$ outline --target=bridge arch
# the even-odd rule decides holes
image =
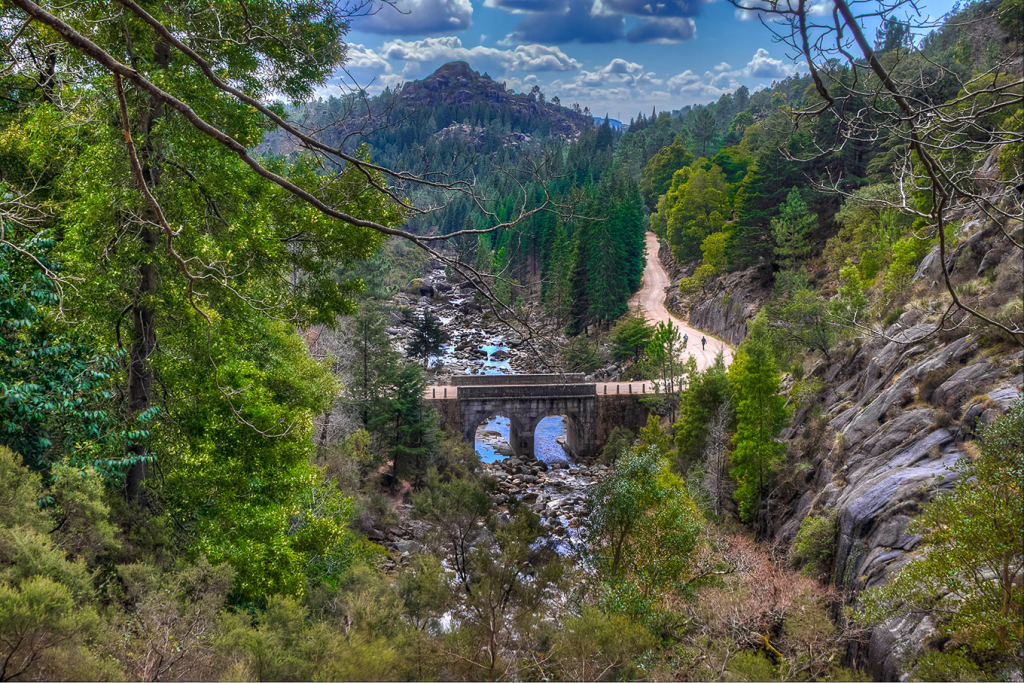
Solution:
[[[476,428],[491,416],[500,415],[509,418],[509,443],[515,455],[528,459],[534,458],[535,430],[540,421],[549,416],[565,416],[567,420],[566,449],[573,457],[585,459],[596,456],[611,430],[619,424],[637,430],[646,422],[647,410],[639,401],[641,394],[598,395],[596,384],[584,382],[582,376],[564,375],[506,375],[502,376],[471,376],[455,378],[451,391],[428,389],[427,403],[436,407],[445,428],[462,434],[466,444],[475,444]]]

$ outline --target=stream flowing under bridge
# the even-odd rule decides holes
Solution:
[[[645,425],[649,411],[641,399],[656,392],[655,384],[642,382],[626,383],[602,383],[586,382],[582,374],[535,374],[531,375],[477,375],[455,377],[450,385],[428,387],[425,394],[426,404],[437,411],[442,427],[462,435],[467,443],[474,444],[477,428],[493,417],[504,416],[510,420],[509,442],[516,456],[534,458],[534,434],[539,421],[550,416],[564,416],[566,420],[566,449],[572,457],[585,459],[597,456],[614,427],[621,426],[637,431]]]

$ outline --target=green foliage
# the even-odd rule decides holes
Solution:
[[[606,360],[601,349],[593,339],[580,335],[569,339],[562,353],[562,359],[567,371],[589,373],[601,367]]]
[[[763,503],[777,466],[784,456],[786,445],[777,440],[790,415],[780,392],[780,380],[777,372],[766,318],[760,312],[751,325],[750,334],[738,350],[728,373],[736,414],[736,432],[733,438],[734,450],[731,457],[733,468],[729,471],[739,486],[734,495],[740,507],[740,516],[744,521],[760,523],[764,512]]]
[[[731,210],[724,173],[717,165],[708,164],[707,159],[702,158],[695,161],[692,165],[677,172],[673,177],[671,185],[665,196],[665,205],[658,210],[663,213],[659,219],[666,225],[668,241],[674,257],[680,263],[685,263],[699,258],[701,245],[707,236],[721,230]]]
[[[555,655],[554,667],[559,680],[627,680],[642,677],[633,664],[644,652],[655,647],[657,643],[651,633],[625,616],[605,613],[592,606],[585,606],[580,615],[566,618],[553,651]]]
[[[702,517],[697,507],[687,495],[682,481],[668,470],[667,463],[656,446],[639,446],[619,459],[614,470],[603,477],[588,493],[586,508],[586,555],[596,570],[604,591],[604,603],[611,611],[644,621],[652,618],[660,602],[673,589],[684,590],[688,575],[687,566],[703,528]]]
[[[1024,484],[1024,462],[1020,459],[1024,444],[1024,409],[1019,402],[982,432],[981,455],[976,459],[962,457],[953,468],[960,476],[953,491],[939,494],[924,506],[921,514],[912,522],[912,532],[921,534],[925,553],[905,566],[886,585],[868,590],[861,597],[854,616],[861,623],[874,624],[908,613],[931,614],[941,635],[951,639],[945,651],[967,656],[969,663],[957,663],[959,671],[970,671],[977,665],[989,675],[1003,665],[1013,666],[1015,655],[1024,635],[1024,589],[1016,578],[1024,565],[1021,550],[1021,530],[1024,526],[1024,510],[1019,503]],[[942,664],[942,658],[936,658],[930,666]]]
[[[100,353],[73,330],[61,331],[46,320],[48,311],[60,303],[58,289],[45,271],[58,274],[63,268],[48,256],[57,242],[45,231],[32,235],[18,245],[15,241],[19,226],[0,220],[0,224],[11,243],[0,244],[0,396],[0,443],[20,453],[32,467],[42,470],[61,460],[97,467],[113,478],[123,477],[124,468],[132,463],[119,458],[111,460],[124,445],[113,419],[112,382],[120,357],[118,353]]]
[[[678,329],[670,322],[659,322],[654,334],[645,351],[646,361],[652,371],[650,375],[660,379],[661,390],[669,394],[675,393],[678,388],[684,366],[680,359],[682,355],[682,337]]]
[[[569,279],[571,300],[569,334],[574,335],[582,333],[592,324],[604,324],[617,319],[627,312],[629,296],[639,288],[643,275],[644,225],[642,203],[636,183],[622,173],[613,173],[597,187],[588,207],[586,217],[576,229],[574,236],[574,257]]]
[[[471,548],[471,536],[477,529],[478,524],[489,518],[493,501],[479,483],[471,479],[459,477],[442,482],[436,471],[432,469],[428,473],[424,489],[413,496],[413,503],[416,516],[430,521],[438,538],[445,545],[449,560],[459,580],[465,582],[469,581],[468,559]]]
[[[308,610],[292,598],[280,597],[273,599],[260,614],[258,624],[253,627],[247,614],[225,615],[217,645],[222,657],[223,677],[235,680],[391,680],[399,677],[403,660],[400,643],[357,629],[347,632],[335,627],[329,622],[312,620]]]
[[[737,654],[729,663],[729,674],[727,681],[767,681],[779,678],[778,667],[770,661],[764,653],[747,651]]]
[[[438,355],[442,352],[444,344],[448,341],[448,335],[441,325],[439,319],[428,310],[424,310],[414,324],[407,352],[410,357],[419,357],[426,363],[429,357]]]
[[[909,285],[919,263],[927,252],[928,243],[911,235],[902,238],[893,245],[892,262],[885,276],[883,284],[883,296],[891,300],[905,300],[908,292]]]
[[[729,231],[723,231],[708,235],[701,244],[702,260],[702,264],[712,267],[716,273],[724,271],[727,265],[727,257],[726,253],[729,236]]]
[[[603,464],[614,465],[620,457],[632,448],[636,440],[636,436],[632,431],[625,427],[621,426],[615,426],[609,435],[600,453],[599,459]]]
[[[801,565],[805,574],[815,578],[826,578],[833,565],[839,530],[838,520],[835,515],[823,515],[813,516],[809,515],[802,520],[793,544],[793,557]]]
[[[770,221],[778,214],[788,195],[789,189],[801,183],[799,166],[785,159],[781,151],[769,149],[753,163],[740,183],[735,196],[735,209],[737,226],[732,232],[729,251],[732,267],[748,267],[760,264],[771,264],[774,252],[774,247]]]
[[[678,452],[680,470],[685,472],[694,463],[698,461],[704,450],[709,425],[720,407],[731,398],[731,389],[723,357],[720,353],[715,359],[715,363],[700,373],[694,367],[689,373],[689,381],[680,398],[680,419],[674,426],[675,442]]]
[[[691,295],[703,289],[711,280],[715,276],[715,271],[714,267],[708,264],[700,264],[694,271],[693,276],[681,278],[679,285],[679,291],[684,295]]]
[[[697,107],[695,116],[691,124],[690,133],[694,139],[695,143],[695,149],[699,149],[700,156],[707,156],[717,136],[717,125],[714,113],[707,107]]]
[[[657,151],[645,167],[639,183],[639,190],[649,209],[654,209],[658,199],[668,191],[676,171],[690,165],[695,158],[686,147],[681,136],[677,136],[670,145],[663,147]]]
[[[817,216],[810,212],[798,189],[793,188],[781,208],[779,216],[771,220],[770,224],[775,244],[775,252],[776,260],[783,269],[792,269],[805,260],[810,253],[811,247],[808,240],[811,232],[817,225]]]
[[[423,405],[423,399],[427,381],[423,368],[414,364],[404,364],[399,369],[383,400],[379,401],[370,417],[368,427],[374,435],[386,444],[392,460],[392,476],[396,479],[403,477],[420,477],[425,473],[437,434],[437,415]]]
[[[496,678],[502,670],[505,657],[520,652],[524,655],[536,646],[531,634],[535,633],[546,594],[561,587],[565,568],[556,554],[539,541],[541,534],[539,518],[525,508],[514,507],[507,522],[501,525],[494,519],[488,527],[494,539],[493,548],[483,543],[469,553],[469,579],[459,584],[465,593],[465,607],[468,617],[444,639],[446,649],[459,653],[462,662],[472,665],[460,675],[470,678]]]
[[[836,330],[829,315],[828,304],[812,288],[803,269],[795,271],[778,272],[772,296],[765,310],[777,332],[775,336],[780,346],[789,345],[795,353],[805,350],[818,350],[828,359],[836,337]]]
[[[861,277],[859,269],[848,260],[839,272],[840,284],[835,300],[830,303],[830,311],[834,317],[844,320],[857,321],[863,313],[867,305],[867,297],[866,286]]]
[[[1020,178],[1022,173],[1024,142],[1018,141],[1005,143],[998,153],[998,161],[1000,172],[1004,181],[1011,182],[1015,179]],[[1018,110],[1007,117],[1002,123],[1001,128],[1006,131],[1013,131],[1019,135],[1024,127],[1024,113]],[[1020,17],[1022,9],[1022,0],[1004,0],[1004,5],[1011,4],[1016,4],[1017,17]],[[1017,30],[1020,31],[1022,21],[1017,21]]]
[[[32,577],[14,586],[0,580],[0,670],[5,680],[84,679],[109,675],[96,655],[88,646],[94,646],[101,622],[92,606],[81,606],[68,587],[45,577]]]
[[[611,333],[612,356],[617,362],[631,357],[635,362],[639,361],[645,350],[655,336],[656,328],[648,324],[642,315],[636,314],[624,317],[614,326]]]

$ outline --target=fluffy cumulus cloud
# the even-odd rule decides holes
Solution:
[[[642,65],[619,58],[615,58],[606,66],[593,72],[582,71],[574,83],[580,87],[599,88],[614,87],[641,88],[652,85],[660,85],[662,81],[656,78],[654,72],[646,72]]]
[[[502,73],[510,71],[541,72],[579,71],[580,63],[563,52],[557,47],[536,44],[519,45],[512,49],[502,49],[483,46],[464,47],[460,39],[452,36],[408,41],[397,38],[384,44],[381,48],[383,58],[407,63],[406,76],[413,76],[418,73],[420,64],[436,66],[449,61],[466,61],[477,69]]]
[[[779,59],[772,58],[767,50],[760,47],[744,69],[743,75],[754,78],[783,78],[792,75],[795,71],[795,67],[791,64]]]
[[[771,0],[737,0],[737,8],[734,12],[735,18],[746,21],[754,20],[765,15],[765,10],[788,11],[796,11],[798,4],[795,0],[786,0],[776,3]],[[807,11],[810,16],[822,16],[831,14],[834,5],[831,0],[810,0],[807,6]]]
[[[706,71],[702,76],[687,70],[668,79],[665,84],[668,91],[689,103],[703,103],[715,100],[724,94],[733,92],[743,83],[738,79],[753,79],[757,78],[776,79],[794,75],[797,71],[795,66],[783,60],[772,58],[767,50],[762,48],[757,50],[749,62],[741,69],[734,69],[725,61]]]
[[[473,10],[470,0],[395,0],[389,3],[375,3],[372,12],[366,16],[354,18],[352,24],[354,29],[388,35],[430,35],[462,31],[471,27]]]
[[[347,49],[345,66],[350,69],[364,69],[377,74],[388,74],[392,72],[392,68],[390,64],[374,50],[361,44],[349,44]]]

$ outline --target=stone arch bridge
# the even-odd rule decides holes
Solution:
[[[516,456],[533,458],[534,454],[534,432],[540,421],[549,416],[564,416],[567,422],[566,449],[572,457],[583,459],[593,458],[600,452],[612,430],[619,425],[636,431],[645,425],[649,411],[641,399],[647,394],[655,393],[655,386],[649,383],[587,383],[582,375],[570,374],[554,375],[484,375],[455,377],[451,385],[427,387],[425,402],[437,411],[442,427],[462,435],[466,443],[473,444],[477,428],[489,419],[501,415],[510,420],[510,444]]]

